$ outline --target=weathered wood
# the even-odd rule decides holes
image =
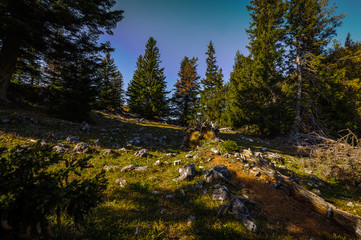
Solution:
[[[339,224],[345,228],[355,233],[356,236],[361,239],[361,217],[357,216],[341,210],[336,207],[330,203],[327,202],[322,198],[298,184],[291,181],[281,177],[276,178],[282,183],[282,186],[286,186],[290,191],[291,195],[300,200],[305,201],[311,204],[316,212],[322,215],[333,219]]]

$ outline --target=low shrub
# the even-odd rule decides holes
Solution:
[[[81,158],[77,157],[67,159],[60,155],[53,152],[50,146],[41,146],[39,142],[30,146],[18,146],[9,150],[3,147],[0,152],[0,217],[1,221],[0,234],[3,239],[20,239],[24,238],[33,239],[39,239],[39,237],[48,239],[52,236],[48,220],[51,215],[56,217],[58,227],[61,227],[61,216],[65,215],[71,217],[75,224],[78,225],[83,221],[85,215],[101,201],[102,193],[106,187],[106,182],[103,171],[94,175],[94,177],[88,178],[83,175],[85,169],[92,168],[89,162],[90,157]]]
[[[229,140],[225,140],[222,145],[222,148],[221,148],[223,152],[235,152],[239,150],[239,147],[235,141]]]

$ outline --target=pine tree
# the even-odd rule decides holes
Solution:
[[[206,73],[206,77],[201,80],[203,88],[201,92],[200,98],[201,114],[201,120],[205,120],[212,121],[217,123],[221,123],[222,118],[222,114],[224,110],[224,98],[223,77],[222,70],[218,67],[215,55],[215,50],[212,41],[210,41],[207,52],[206,53],[207,57],[206,61],[207,65]]]
[[[110,52],[107,52],[101,63],[101,67],[98,72],[99,80],[98,87],[99,91],[97,99],[95,104],[99,108],[103,108],[110,110],[119,110],[123,102],[123,92],[122,88],[123,84],[123,79],[122,74],[118,71],[113,58],[111,58]]]
[[[199,102],[199,85],[198,81],[200,77],[197,72],[197,62],[198,58],[194,58],[190,59],[185,56],[181,63],[180,69],[178,74],[179,78],[176,83],[174,93],[172,97],[172,104],[174,108],[172,115],[177,118],[180,125],[184,125],[188,124],[195,123],[197,119],[198,108]]]
[[[144,56],[140,55],[137,60],[136,69],[134,73],[133,78],[129,84],[127,91],[128,103],[131,111],[145,117],[153,118],[157,116],[165,116],[168,112],[168,107],[166,97],[166,85],[164,73],[164,68],[160,68],[160,55],[158,47],[156,45],[156,40],[152,37],[150,37],[146,45]]]
[[[288,59],[290,63],[289,74],[293,74],[296,84],[296,97],[294,133],[298,133],[301,130],[307,131],[310,130],[320,130],[320,124],[317,118],[318,113],[315,107],[315,102],[312,98],[315,91],[314,87],[318,85],[314,73],[318,70],[312,67],[312,62],[317,62],[324,52],[325,48],[333,36],[336,36],[336,28],[342,24],[342,19],[345,15],[335,15],[336,5],[329,7],[329,0],[290,0],[288,4],[288,13],[286,16],[288,27],[288,32],[286,42],[289,49]]]

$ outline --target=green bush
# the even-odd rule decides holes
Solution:
[[[18,146],[10,150],[5,149],[1,149],[0,166],[0,217],[1,221],[0,234],[5,239],[19,239],[23,238],[36,239],[40,237],[48,239],[51,234],[48,221],[50,216],[56,216],[58,227],[61,227],[61,216],[64,214],[72,218],[77,225],[81,223],[85,215],[89,213],[90,209],[96,206],[99,202],[106,187],[106,182],[103,171],[90,178],[83,177],[84,170],[93,167],[88,162],[90,157],[81,158],[77,157],[66,159],[62,156],[53,152],[50,146],[42,147],[39,142],[33,145],[25,147]]]
[[[234,152],[239,150],[239,147],[236,142],[235,142],[231,140],[225,140],[222,145],[222,151],[230,152]]]

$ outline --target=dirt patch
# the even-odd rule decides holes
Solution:
[[[262,214],[266,216],[269,222],[269,229],[276,231],[286,231],[297,239],[310,239],[310,237],[320,236],[324,234],[331,235],[334,233],[338,235],[347,237],[347,239],[357,239],[354,235],[340,226],[335,222],[333,220],[319,214],[313,210],[313,206],[307,202],[303,202],[290,196],[282,190],[273,188],[273,181],[263,176],[255,177],[253,173],[247,173],[242,170],[243,163],[234,163],[222,157],[218,156],[211,161],[216,165],[223,164],[232,172],[232,181],[240,182],[242,185],[246,185],[250,192],[249,197],[258,203],[258,205],[262,210]]]

